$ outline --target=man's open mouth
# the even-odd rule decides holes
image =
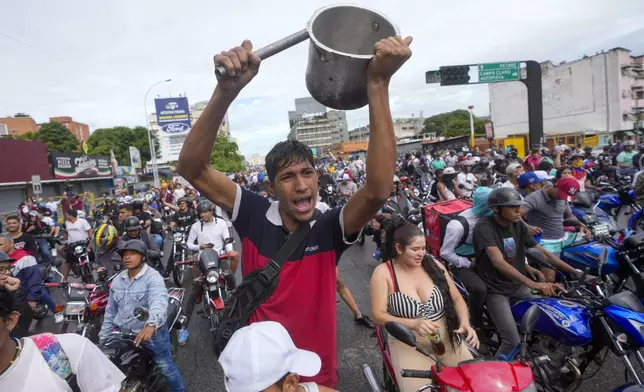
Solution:
[[[312,199],[311,197],[307,197],[305,198],[299,198],[294,200],[293,204],[296,210],[300,212],[308,212],[310,209],[312,205]]]

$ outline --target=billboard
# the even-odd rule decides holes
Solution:
[[[159,98],[155,99],[155,104],[158,127],[163,132],[167,134],[174,134],[185,133],[189,131],[191,127],[190,113],[187,97],[179,97],[177,98]]]
[[[130,159],[131,161],[131,166],[135,168],[139,168],[140,169],[142,167],[141,160],[140,152],[138,148],[131,146],[129,148]]]
[[[89,178],[96,177],[112,177],[112,172],[110,162],[110,158],[106,156],[91,156],[80,153],[68,153],[52,152],[51,157],[54,174],[55,179]]]

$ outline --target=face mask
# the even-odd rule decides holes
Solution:
[[[583,161],[581,160],[576,160],[572,162],[572,166],[576,168],[579,168],[583,166]]]

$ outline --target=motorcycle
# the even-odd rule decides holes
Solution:
[[[123,331],[113,331],[105,341],[99,347],[104,354],[125,374],[126,378],[122,381],[121,388],[121,392],[159,392],[167,390],[165,377],[155,362],[153,353],[147,346],[143,345],[137,346],[134,342],[137,335],[129,331],[121,330]],[[146,322],[149,318],[149,311],[141,307],[134,308],[133,318],[127,321],[126,323],[135,319]]]
[[[190,226],[185,227],[175,227],[172,232],[172,238],[173,242],[172,249],[172,253],[170,257],[172,257],[174,261],[174,265],[172,271],[174,281],[177,286],[181,287],[183,283],[185,272],[185,266],[189,253],[186,242],[190,230]]]
[[[178,348],[178,331],[183,328],[186,318],[183,314],[183,302],[185,295],[185,289],[172,287],[168,289],[169,302],[168,305],[166,325],[170,334],[172,351],[174,356]]]
[[[200,283],[200,295],[197,303],[203,302],[203,310],[197,311],[197,314],[204,315],[209,319],[212,334],[215,342],[220,322],[221,314],[224,310],[232,288],[229,280],[234,279],[234,275],[230,268],[231,258],[238,256],[238,252],[230,252],[219,254],[214,249],[206,249],[199,255],[198,265],[201,275],[199,279]],[[224,244],[232,243],[232,238],[228,238]]]
[[[602,192],[605,192],[599,198],[598,207],[606,212],[618,223],[621,217],[631,215],[628,219],[628,223],[627,227],[631,230],[638,232],[644,231],[644,211],[641,206],[637,203],[637,197],[631,187],[631,178],[627,176],[619,179],[616,185],[603,184]]]
[[[418,391],[468,391],[473,392],[502,391],[521,391],[525,392],[536,391],[536,387],[532,371],[529,364],[524,360],[509,362],[493,360],[486,361],[474,350],[470,348],[475,359],[461,362],[457,367],[447,367],[421,346],[417,345],[416,336],[411,330],[397,322],[386,322],[385,327],[386,331],[377,326],[376,334],[383,359],[384,392],[395,392],[399,390],[393,371],[388,344],[387,334],[401,342],[413,348],[418,352],[432,359],[435,363],[430,370],[406,369],[401,369],[401,376],[428,379],[429,383],[421,387]],[[525,341],[531,332],[538,313],[534,310],[526,313],[526,317],[521,323]],[[362,369],[371,391],[381,391],[375,385],[373,373],[365,363]],[[520,353],[525,354],[527,350],[523,349]]]
[[[592,220],[596,217],[597,223],[603,223],[609,226],[608,227],[609,231],[616,231],[617,227],[613,218],[606,212],[602,209],[598,207],[600,201],[594,202],[593,194],[589,192],[577,192],[575,199],[571,207],[571,211],[575,217],[584,223],[587,220]]]
[[[87,248],[90,239],[69,244],[66,245],[68,253],[70,250],[74,257],[74,262],[70,266],[70,271],[73,276],[81,278],[83,283],[93,283],[94,278],[92,274],[91,265]]]
[[[326,185],[328,186],[322,187],[321,188],[321,200],[325,203],[330,207],[333,208],[336,206],[336,192],[334,186],[330,184]]]
[[[539,317],[527,342],[533,368],[538,382],[544,391],[575,391],[583,380],[583,376],[589,365],[594,362],[601,364],[606,357],[600,358],[601,351],[605,348],[622,360],[628,373],[637,385],[643,385],[628,356],[634,353],[640,365],[644,370],[644,357],[641,352],[644,342],[644,307],[633,293],[626,291],[609,296],[604,293],[611,290],[600,278],[587,282],[585,273],[577,282],[566,282],[568,291],[560,293],[560,298],[534,298],[520,301],[512,305],[512,313],[517,324],[530,309],[536,306],[541,314],[548,317]],[[599,259],[599,271],[605,265],[608,251],[603,250]],[[616,390],[623,390],[633,385],[627,381],[627,385],[621,386]]]
[[[38,263],[38,267],[41,278],[43,282],[43,289],[49,293],[49,291],[46,285],[48,283],[56,282],[57,278],[56,275],[62,279],[63,275],[59,270],[63,262],[62,258],[58,257],[58,251],[54,244],[60,241],[56,238],[49,238],[51,248],[50,250],[52,258],[52,263]],[[50,310],[48,306],[41,300],[37,305],[36,310],[34,313],[34,319],[39,320],[45,318]],[[59,312],[59,308],[51,311]]]

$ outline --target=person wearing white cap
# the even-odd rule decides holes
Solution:
[[[255,323],[240,329],[234,333],[231,339],[219,357],[219,361],[224,371],[226,392],[333,392],[333,389],[311,382],[300,383],[300,377],[312,377],[318,374],[321,368],[321,358],[315,353],[310,351],[297,349],[286,329],[279,323],[271,321],[264,321]]]
[[[448,167],[442,171],[438,170],[436,172],[436,190],[439,200],[452,200],[463,196],[463,193],[458,186],[456,179],[456,170],[452,167]]]
[[[340,183],[338,185],[338,193],[345,197],[349,197],[353,194],[358,190],[357,186],[351,179],[349,175],[346,173],[342,175]]]
[[[513,163],[508,165],[506,169],[506,173],[508,180],[502,184],[502,187],[517,188],[518,186],[518,177],[525,172],[523,166],[518,163]]]

